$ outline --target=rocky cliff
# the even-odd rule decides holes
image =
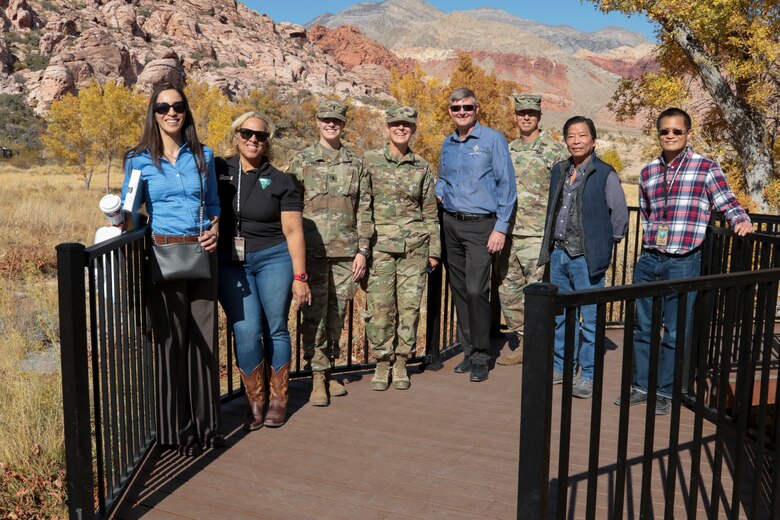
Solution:
[[[365,53],[350,60],[344,59],[345,44],[334,51],[341,61],[307,38],[305,27],[287,23],[277,23],[233,0],[86,0],[79,2],[64,0],[0,0],[0,23],[4,30],[0,44],[0,92],[25,94],[29,103],[39,113],[44,112],[57,97],[85,86],[93,77],[101,81],[112,79],[146,89],[161,81],[180,82],[186,77],[216,85],[227,94],[234,95],[243,90],[273,83],[285,89],[356,96],[387,97],[387,68],[372,65],[383,52],[379,44],[363,45]]]

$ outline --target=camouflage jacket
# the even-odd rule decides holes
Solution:
[[[384,149],[370,151],[365,154],[363,161],[365,168],[369,171],[373,187],[373,210],[376,233],[373,249],[390,253],[402,253],[413,250],[425,243],[429,244],[429,256],[440,257],[441,252],[438,213],[434,189],[434,178],[428,162],[410,150],[403,158],[399,159],[393,156],[386,145]]]
[[[374,230],[371,208],[371,180],[359,157],[342,145],[332,162],[321,145],[317,143],[296,154],[287,170],[297,182],[304,200],[303,223],[307,254],[319,257],[353,257],[360,248],[369,249]]]
[[[514,167],[517,191],[517,206],[511,234],[515,236],[543,236],[544,230],[551,168],[556,162],[568,158],[569,154],[564,144],[553,139],[550,134],[543,130],[531,144],[526,144],[520,139],[516,139],[509,144],[509,149]]]

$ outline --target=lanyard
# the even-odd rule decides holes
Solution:
[[[666,224],[667,220],[668,210],[668,202],[669,194],[672,188],[678,174],[686,158],[687,154],[687,149],[683,154],[677,167],[672,178],[671,182],[667,185],[667,171],[671,168],[665,166],[663,170],[664,172],[663,179],[664,193],[663,220]]]

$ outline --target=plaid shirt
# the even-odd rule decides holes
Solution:
[[[689,146],[667,165],[661,155],[643,168],[640,175],[639,192],[639,202],[644,232],[643,247],[671,254],[685,254],[696,248],[703,242],[713,206],[723,213],[732,227],[743,221],[750,221],[749,217],[734,196],[720,167],[717,163],[698,154]],[[658,226],[663,224],[669,225],[668,240],[665,246],[655,245]],[[669,188],[668,207],[665,212],[664,170]]]

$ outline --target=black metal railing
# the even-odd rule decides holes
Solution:
[[[694,519],[699,501],[706,494],[709,518],[718,517],[720,506],[729,518],[778,516],[780,483],[772,468],[780,467],[776,447],[780,431],[774,419],[774,408],[780,397],[776,308],[780,275],[780,237],[760,234],[740,239],[724,228],[710,227],[703,249],[703,265],[709,276],[561,294],[550,284],[538,284],[526,289],[526,344],[538,347],[526,349],[523,369],[518,497],[518,519],[569,518],[597,518],[606,500],[610,518],[625,518],[627,500],[639,497],[639,518],[661,517],[658,511],[651,513],[653,488],[663,494],[663,518],[681,517],[675,508],[676,486],[683,488],[685,515]],[[597,323],[593,394],[588,419],[576,421],[589,429],[587,470],[575,479],[588,485],[584,503],[575,507],[570,462],[573,448],[581,455],[583,446],[572,446],[575,312],[567,312],[563,384],[559,393],[551,387],[555,314],[584,305],[597,305]],[[647,404],[643,424],[629,428],[629,406],[620,407],[617,428],[618,444],[605,450],[600,438],[605,419],[604,401],[603,388],[617,385],[622,402],[627,403],[632,380],[635,303],[642,298],[652,298],[652,330]],[[664,297],[678,296],[678,330],[685,330],[685,304],[690,293],[696,293],[691,346],[687,348],[685,334],[677,335],[672,407],[667,440],[656,431],[656,401],[658,356],[661,346],[661,308]],[[606,331],[610,304],[623,307],[625,324],[622,334],[622,369],[605,373]],[[642,453],[634,463],[641,464],[641,491],[627,490],[629,444],[641,443]],[[694,414],[692,439],[680,446],[681,410]],[[715,426],[714,447],[702,435],[704,420]],[[701,469],[703,450],[709,456],[706,482]],[[664,487],[659,491],[652,475],[657,467]],[[557,460],[557,471],[550,480],[550,460]],[[557,408],[559,427],[553,432],[552,417]],[[680,452],[690,453],[690,460],[681,465]],[[726,475],[730,480],[730,490],[723,486]]]
[[[156,431],[153,338],[146,311],[145,289],[149,242],[146,226],[89,248],[75,242],[57,246],[61,348],[69,513],[72,518],[84,519],[107,516],[152,445]],[[456,327],[454,307],[446,278],[446,271],[438,269],[429,274],[425,308],[425,347],[410,362],[422,363],[428,371],[440,369],[442,356],[454,342]],[[333,371],[342,372],[373,368],[375,364],[369,357],[365,336],[361,331],[362,350],[358,353],[355,347],[356,307],[351,301],[346,324],[345,354],[337,361]],[[227,367],[221,398],[223,402],[241,395],[244,389],[233,371],[233,335],[227,327],[220,357]],[[310,375],[301,362],[303,356],[298,312],[293,358],[297,360],[291,378]]]

